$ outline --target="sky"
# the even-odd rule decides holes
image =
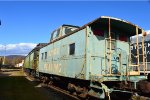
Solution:
[[[0,1],[0,18],[1,22],[0,29],[0,55],[2,55],[7,54],[5,55],[14,54],[26,54],[32,49],[37,45],[35,44],[49,42],[50,38],[51,32],[56,29],[63,24],[69,24],[73,25],[82,26],[95,19],[101,16],[110,16],[126,20],[130,22],[139,26],[145,30],[150,30],[150,1]]]

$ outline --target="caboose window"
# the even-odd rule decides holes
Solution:
[[[68,33],[72,32],[71,29],[72,28],[66,27],[65,30],[65,34],[69,34]]]
[[[47,52],[45,52],[45,59],[47,59]]]
[[[73,43],[69,45],[69,55],[74,55],[75,53],[75,43]]]
[[[65,34],[66,34],[70,33],[77,29],[78,28],[67,27],[66,26],[64,30]]]
[[[60,29],[55,30],[52,34],[52,36],[51,40],[54,39],[58,38],[59,37]]]
[[[45,58],[44,57],[44,53],[42,53],[42,55],[41,59]]]

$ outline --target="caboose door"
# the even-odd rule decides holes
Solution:
[[[111,41],[108,39],[106,39],[106,43],[105,54],[105,60],[106,70],[107,74],[111,74],[120,75],[123,73],[125,73],[127,66],[127,56],[126,52],[125,52],[121,49],[120,49],[116,40],[114,39],[111,40]],[[125,72],[122,72],[123,71]]]

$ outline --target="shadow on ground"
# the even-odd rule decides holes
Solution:
[[[48,100],[48,99],[50,100],[50,98],[47,98],[44,93],[42,93],[38,90],[42,87],[34,87],[38,84],[32,83],[25,78],[25,76],[12,76],[10,77],[0,77],[0,100]]]
[[[39,81],[35,81],[31,80],[25,75],[21,69],[20,70],[16,69],[2,69],[2,71],[0,73],[0,100],[71,100],[68,98],[66,98],[66,96],[60,94],[48,88],[46,88],[42,87]]]

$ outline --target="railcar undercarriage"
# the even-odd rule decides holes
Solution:
[[[150,83],[148,80],[141,81],[136,83],[128,81],[110,81],[104,82],[90,81],[70,78],[59,76],[42,73],[40,73],[40,79],[43,83],[48,85],[51,86],[55,86],[60,88],[64,90],[69,92],[72,95],[76,96],[81,99],[91,100],[95,99],[108,100],[120,100],[120,98],[123,100],[137,100],[137,98],[142,98],[142,100],[146,100],[149,98],[150,98],[150,90],[149,86],[148,88],[142,85],[149,85]],[[133,88],[136,86],[134,85],[137,85],[137,89]]]

